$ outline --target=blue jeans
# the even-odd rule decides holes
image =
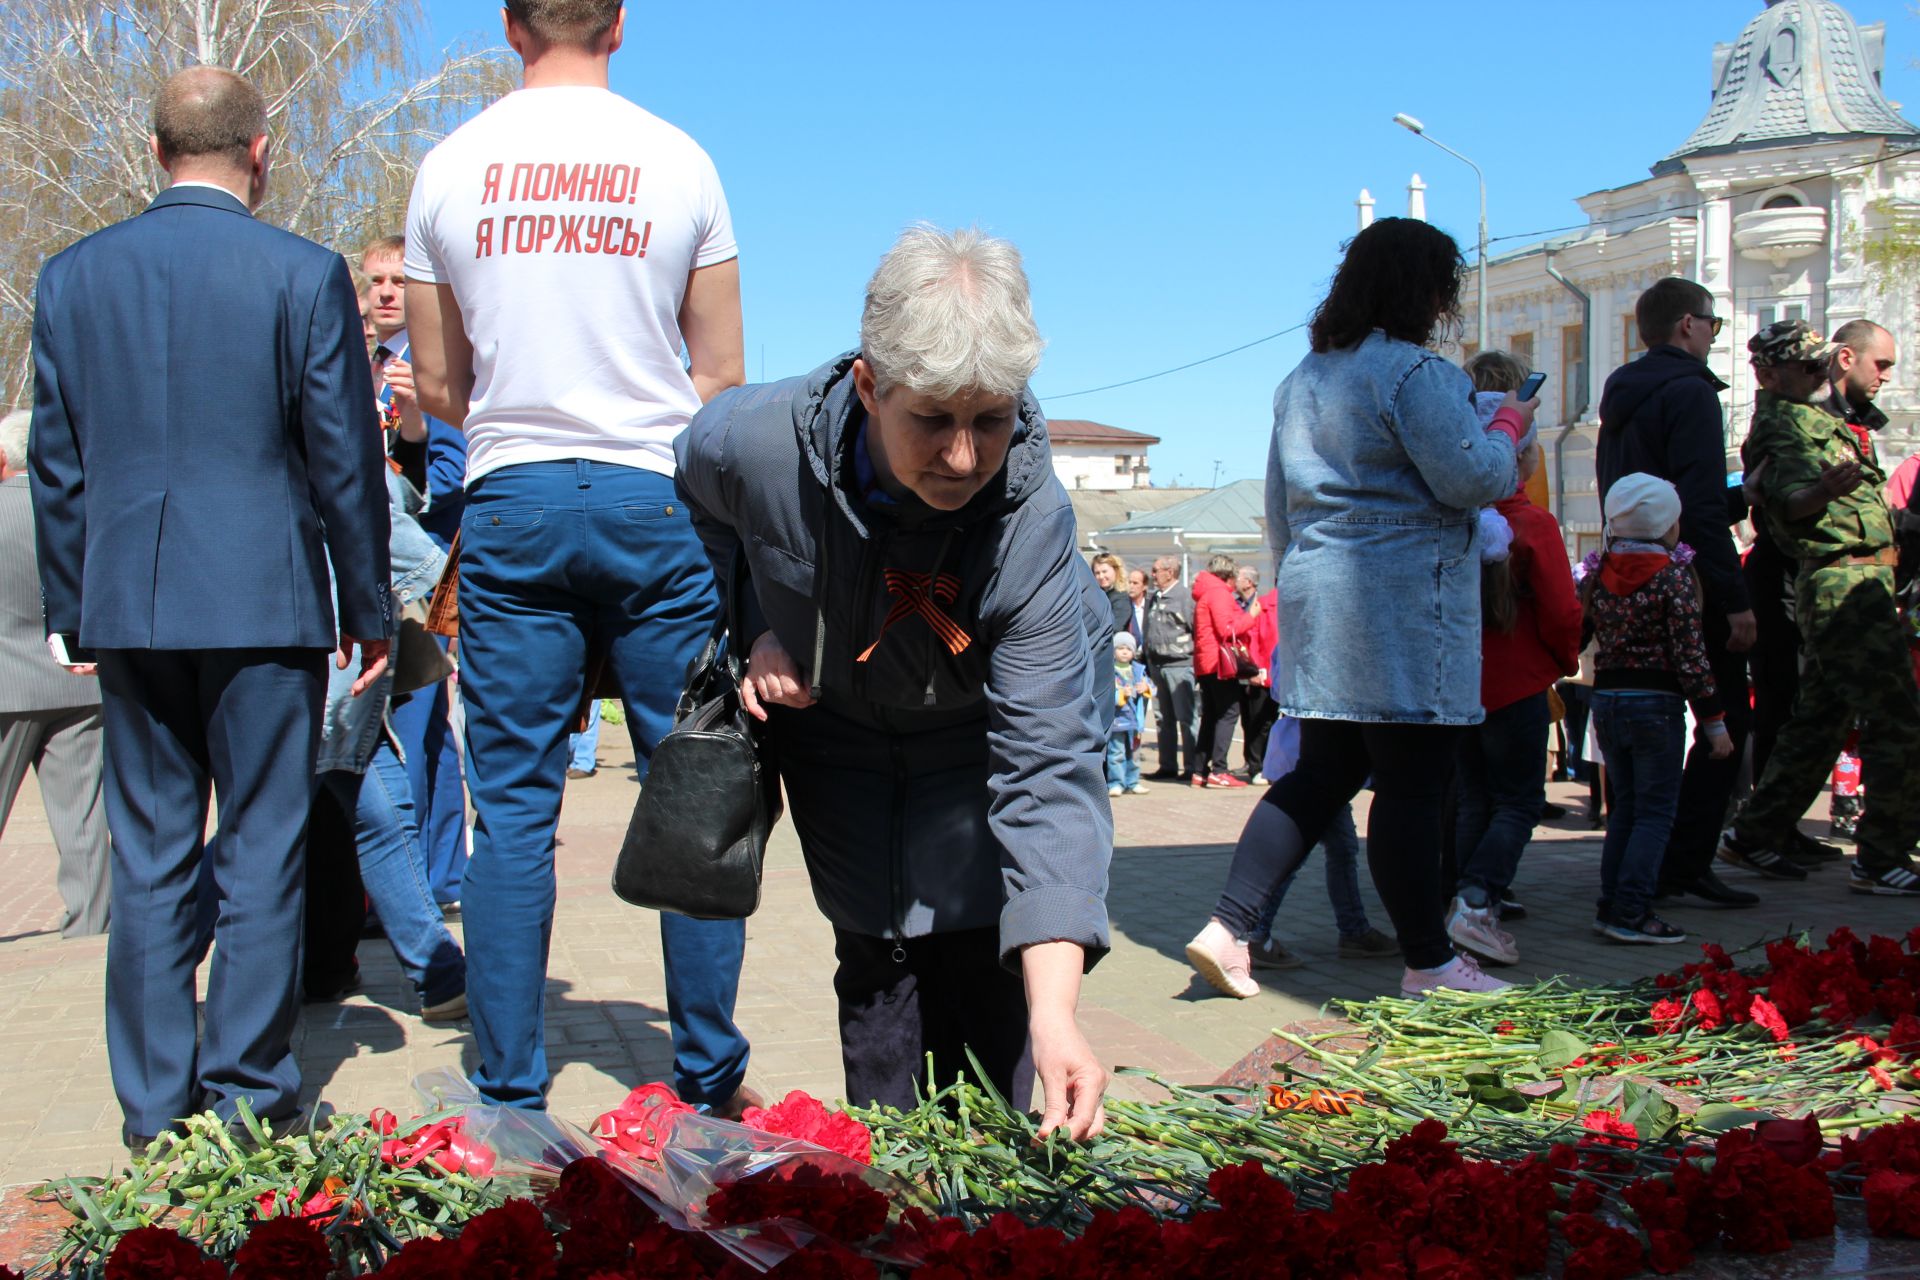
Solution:
[[[463,700],[467,711],[468,775],[477,826],[463,897],[471,950],[467,992],[481,1061],[473,1079],[488,1101],[541,1109],[550,1078],[544,1043],[544,990],[556,891],[554,840],[565,780],[570,723],[580,703],[590,647],[605,646],[623,694],[628,727],[642,775],[669,726],[688,664],[706,638],[718,608],[712,571],[670,477],[615,464],[573,460],[502,467],[472,484],[463,521],[460,597]],[[732,1020],[745,938],[744,921],[706,921],[660,915],[677,1089],[696,1104],[725,1102],[744,1079],[749,1045]]]
[[[1131,731],[1121,730],[1109,734],[1106,750],[1106,775],[1109,786],[1117,785],[1129,790],[1140,783],[1140,770],[1133,753],[1133,735]]]
[[[1650,908],[1678,805],[1684,766],[1683,702],[1680,695],[1653,691],[1607,690],[1594,692],[1591,712],[1614,795],[1602,855],[1599,918],[1629,925],[1637,923]]]
[[[466,795],[462,761],[450,723],[451,701],[446,682],[396,698],[390,712],[390,723],[402,750],[415,810],[415,821],[429,882],[436,901],[443,904],[459,902],[463,894],[463,880],[468,858],[466,823]]]
[[[586,729],[582,732],[571,734],[569,739],[570,769],[582,772],[593,772],[597,766],[597,748],[601,724],[601,701],[595,698],[590,705]]]
[[[351,817],[361,879],[399,963],[424,1006],[444,1003],[465,991],[466,960],[445,925],[429,885],[407,771],[387,741],[378,745],[364,775],[338,769],[322,775],[322,782]]]
[[[1467,728],[1457,755],[1455,845],[1459,859],[1458,891],[1470,907],[1484,908],[1513,881],[1517,865],[1544,809],[1547,746],[1551,720],[1547,695],[1544,691],[1488,713],[1482,725]]]
[[[1317,847],[1324,859],[1326,887],[1340,938],[1359,938],[1372,928],[1360,895],[1357,871],[1360,845],[1350,806],[1334,816]],[[1288,890],[1306,860],[1302,860],[1284,873],[1252,937],[1254,941],[1269,937]]]

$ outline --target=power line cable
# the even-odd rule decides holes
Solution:
[[[1042,402],[1071,398],[1125,387],[1167,376],[1209,363],[1265,343],[1307,327],[1308,322],[1304,321],[1292,326],[1223,351],[1177,366],[1154,373],[1096,387],[1039,397]]]
[[[1042,402],[1078,397],[1135,385],[1185,371],[1229,356],[1306,328],[1308,323],[1304,321],[1287,328],[1205,357],[1161,371],[1095,387],[1039,397]],[[1560,233],[1633,222],[1649,223],[1704,207],[1709,201],[1698,201],[1648,213],[1626,215],[1551,228],[1491,237],[1489,244],[1521,239],[1531,239]],[[1896,150],[1870,160],[1807,175],[1800,179],[1830,177],[1860,169],[1864,169],[1909,155],[1920,154],[1920,146]]]

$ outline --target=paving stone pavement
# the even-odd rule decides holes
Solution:
[[[1300,969],[1265,976],[1264,992],[1248,1002],[1217,997],[1191,974],[1181,953],[1221,887],[1234,839],[1258,793],[1155,784],[1151,795],[1116,800],[1117,839],[1109,899],[1115,950],[1087,979],[1082,1004],[1085,1030],[1108,1063],[1151,1067],[1179,1080],[1211,1081],[1277,1026],[1314,1016],[1327,998],[1392,992],[1400,972],[1397,962],[1338,960],[1332,917],[1315,867],[1297,884],[1280,919],[1281,936],[1310,962]],[[53,885],[55,856],[34,785],[26,786],[0,841],[0,1188],[65,1173],[106,1172],[122,1157],[102,1026],[103,939],[61,940]],[[555,1111],[585,1123],[638,1083],[670,1077],[671,1054],[656,919],[615,899],[607,885],[636,791],[630,751],[609,734],[597,776],[571,783],[560,828],[558,905],[550,970],[548,1021]],[[841,1091],[831,979],[831,933],[812,903],[791,825],[781,824],[769,859],[763,908],[752,920],[737,1017],[755,1045],[749,1082],[769,1095],[798,1087],[831,1099]],[[425,1027],[384,941],[370,939],[359,948],[366,989],[344,1003],[306,1008],[296,1042],[308,1092],[343,1110],[409,1106],[408,1080],[428,1068],[473,1066],[473,1043],[467,1027]],[[1678,966],[1694,948],[1610,947],[1589,933],[1600,843],[1583,818],[1585,790],[1556,784],[1552,796],[1574,813],[1542,827],[1522,863],[1516,887],[1532,913],[1513,928],[1522,950],[1521,977],[1567,974],[1588,980],[1622,979]],[[1804,886],[1760,885],[1762,907],[1734,913],[1676,908],[1670,918],[1706,937],[1736,946],[1804,927],[1821,936],[1836,925],[1901,934],[1920,917],[1915,901],[1851,896],[1842,863],[1821,869]],[[1376,923],[1387,924],[1365,875],[1362,888]],[[1143,1083],[1121,1078],[1115,1092],[1139,1091]]]

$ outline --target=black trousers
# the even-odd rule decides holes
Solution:
[[[1675,820],[1661,869],[1662,882],[1685,883],[1710,869],[1738,777],[1743,748],[1753,720],[1748,700],[1747,653],[1732,653],[1726,648],[1730,630],[1726,616],[1709,607],[1704,617],[1705,646],[1733,750],[1728,759],[1713,761],[1706,746],[1696,741],[1689,747]]]
[[[356,844],[351,823],[332,794],[323,788],[313,800],[307,843],[303,991],[308,1000],[323,999],[347,986],[358,973],[356,951],[367,916],[367,902],[359,871]]]
[[[835,928],[836,988],[847,1101],[860,1105],[875,1103],[906,1109],[928,1090],[928,1056],[932,1057],[935,1083],[946,1084],[962,1073],[975,1083],[990,1083],[1018,1111],[1030,1105],[1035,1075],[1029,1040],[1027,1007],[1022,977],[1000,965],[998,928],[963,930],[895,941]],[[967,1057],[969,1048],[986,1074],[980,1082]]]
[[[1235,679],[1201,675],[1198,679],[1202,705],[1200,729],[1196,746],[1203,757],[1194,771],[1201,774],[1225,774],[1229,771],[1228,756],[1235,726],[1239,719],[1241,686]]]
[[[1262,772],[1269,737],[1278,717],[1278,706],[1273,700],[1270,689],[1266,686],[1249,683],[1240,685],[1240,721],[1242,733],[1245,770],[1249,777]]]
[[[1301,721],[1301,750],[1298,768],[1269,787],[1261,802],[1275,805],[1291,821],[1264,835],[1259,828],[1277,825],[1251,821],[1238,846],[1214,914],[1238,937],[1251,936],[1282,873],[1317,843],[1336,814],[1346,808],[1370,776],[1375,795],[1368,816],[1367,859],[1375,887],[1395,927],[1409,967],[1437,968],[1453,958],[1444,923],[1447,887],[1441,880],[1442,815],[1462,726],[1386,724],[1306,719]]]

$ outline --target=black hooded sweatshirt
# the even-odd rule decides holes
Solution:
[[[1727,386],[1701,360],[1675,345],[1659,344],[1608,377],[1602,395],[1596,459],[1601,507],[1613,483],[1623,476],[1643,472],[1672,482],[1681,501],[1680,538],[1696,552],[1695,566],[1705,591],[1708,612],[1729,616],[1752,608],[1730,527],[1723,410],[1717,394]]]

